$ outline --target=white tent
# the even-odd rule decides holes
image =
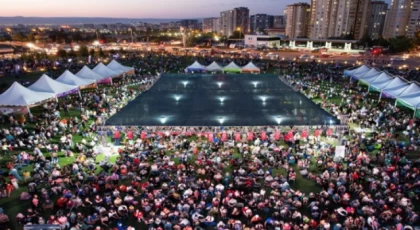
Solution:
[[[420,87],[415,83],[411,83],[405,90],[398,95],[398,98],[408,95],[416,93],[419,93],[420,91]]]
[[[384,72],[381,74],[371,82],[370,81],[369,90],[371,90],[378,91],[384,88],[394,80],[394,78],[386,73]]]
[[[370,77],[374,75],[379,75],[380,73],[380,72],[374,69],[373,68],[373,72],[372,69],[366,66],[363,66],[357,70],[356,71],[352,73],[351,77],[355,79],[359,79],[365,75],[366,74],[370,72],[371,73],[367,76]],[[366,67],[367,68],[362,68],[362,67]]]
[[[364,65],[362,66],[361,66],[357,68],[346,70],[344,71],[344,75],[347,76],[353,76],[353,74],[357,72],[361,72],[364,73],[369,71],[371,69],[368,66]]]
[[[260,73],[258,72],[260,72],[260,68],[259,68],[252,63],[252,61],[249,62],[249,63],[241,68],[242,72]]]
[[[39,80],[34,83],[30,86],[28,88],[34,91],[40,92],[44,92],[53,93],[57,96],[76,90],[78,90],[78,86],[65,84],[54,80],[52,79],[48,76],[44,74],[39,78]]]
[[[223,69],[217,62],[213,61],[210,65],[205,68],[206,71],[211,72],[219,72],[223,71]]]
[[[97,82],[103,79],[104,79],[104,77],[92,71],[89,67],[85,66],[80,70],[80,71],[75,74],[77,76],[80,78],[92,80],[95,80]]]
[[[397,106],[398,104],[413,109],[414,111],[414,116],[418,115],[417,114],[417,109],[419,109],[420,107],[420,92],[416,92],[418,93],[414,93],[400,97],[397,99],[396,104]]]
[[[59,82],[66,84],[78,86],[87,86],[91,84],[95,83],[95,80],[89,79],[83,79],[71,73],[70,71],[66,70],[60,77],[56,79]]]
[[[112,78],[117,77],[124,73],[121,71],[115,71],[110,69],[102,63],[99,63],[93,70],[93,71],[104,78]]]
[[[122,71],[124,73],[130,72],[134,71],[134,68],[133,67],[129,67],[122,65],[118,62],[115,60],[113,60],[106,66],[110,69],[116,71]]]
[[[16,82],[14,82],[11,87],[4,92],[4,93],[0,95],[0,105],[3,106],[28,106],[33,105],[38,103],[55,97],[55,93],[38,92],[34,91],[23,86]]]
[[[386,97],[397,98],[402,92],[410,86],[407,84],[404,85],[400,85],[392,87],[388,87],[388,86],[384,89],[382,91],[380,97],[382,97],[382,95],[385,95]]]
[[[228,64],[228,65],[223,68],[223,71],[226,72],[230,72],[239,73],[241,72],[241,68],[232,61],[232,62]]]
[[[201,72],[205,70],[205,66],[201,65],[198,61],[195,61],[192,65],[188,66],[185,70],[187,71],[185,72]]]
[[[354,77],[358,77],[359,80],[366,80],[364,79],[368,80],[378,76],[384,72],[379,71],[374,68],[370,69],[369,71],[362,75],[356,76]]]

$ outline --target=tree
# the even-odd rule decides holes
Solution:
[[[236,30],[235,30],[231,36],[228,38],[235,39],[243,39],[244,37],[244,33],[240,31]]]
[[[76,54],[74,50],[72,48],[68,53],[68,57],[74,58],[75,56],[76,58]]]
[[[12,40],[15,41],[24,41],[26,40],[26,36],[25,36],[21,33],[14,33],[12,36]]]
[[[413,41],[409,38],[404,36],[399,36],[389,40],[390,46],[390,51],[393,53],[407,52],[408,51],[414,47]]]
[[[370,37],[368,33],[365,33],[362,38],[361,38],[359,42],[360,42],[360,44],[366,47],[367,49],[367,47],[371,47],[373,43],[373,41],[371,37]]]
[[[94,49],[90,49],[89,54],[92,58],[93,57],[95,56],[95,50]]]
[[[389,41],[383,38],[384,37],[380,37],[376,39],[372,42],[374,46],[378,46],[387,47],[389,46]]]
[[[88,57],[89,54],[89,50],[88,50],[87,46],[83,45],[81,45],[79,49],[79,55],[82,57]]]
[[[67,56],[67,52],[65,50],[61,49],[60,48],[57,52],[57,56],[60,58],[66,58]]]
[[[35,41],[36,39],[35,38],[35,34],[32,32],[30,32],[27,36],[27,40],[31,42]]]
[[[99,57],[104,57],[105,55],[105,54],[102,49],[103,48],[100,48],[98,53]]]

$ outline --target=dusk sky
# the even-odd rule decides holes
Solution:
[[[0,16],[17,16],[56,17],[103,17],[136,18],[198,18],[219,16],[221,11],[241,6],[250,8],[250,14],[265,13],[275,15],[282,15],[286,5],[297,2],[310,2],[310,0],[210,0],[115,0],[73,0],[69,1],[57,0],[1,0]]]

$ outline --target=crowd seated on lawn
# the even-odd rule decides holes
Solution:
[[[390,102],[381,102],[378,106],[372,105],[372,99],[362,94],[362,89],[353,84],[341,84],[342,67],[335,64],[326,65],[315,63],[306,66],[290,63],[290,71],[285,73],[286,77],[295,88],[315,97],[324,96],[320,103],[333,113],[348,115],[348,121],[360,123],[369,128],[374,128],[373,133],[349,131],[343,141],[348,151],[343,159],[335,157],[334,139],[337,134],[328,127],[315,127],[284,129],[266,127],[250,132],[238,133],[236,128],[227,128],[211,135],[207,128],[154,131],[136,128],[97,130],[97,126],[103,123],[103,115],[115,112],[122,106],[123,98],[132,98],[136,93],[125,89],[124,82],[114,89],[93,90],[80,99],[73,97],[62,102],[45,104],[40,115],[27,117],[11,116],[3,118],[4,127],[0,133],[2,156],[8,162],[0,179],[2,200],[18,192],[20,199],[31,206],[27,209],[20,209],[16,216],[11,216],[7,209],[0,209],[0,227],[11,230],[13,221],[20,227],[26,224],[57,224],[63,229],[182,229],[258,230],[267,229],[413,229],[419,225],[418,204],[420,189],[420,163],[417,157],[409,159],[408,154],[416,150],[418,143],[418,121],[403,111],[397,111]],[[111,144],[120,145],[115,163],[107,155],[98,164],[94,159],[104,152],[96,152],[93,147]],[[149,66],[136,69],[163,68],[146,61],[136,61]],[[69,117],[65,114],[77,109],[81,115]],[[343,98],[338,104],[327,100],[336,96]],[[168,59],[162,58],[162,63],[169,63]],[[400,141],[406,135],[408,142]],[[63,163],[67,159],[75,159],[71,162]],[[109,137],[113,143],[106,143]],[[22,193],[19,187],[25,188]]]

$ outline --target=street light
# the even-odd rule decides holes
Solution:
[[[238,30],[240,34],[239,35],[239,39],[241,39],[242,33],[241,27],[237,27],[237,32]]]
[[[222,82],[218,82],[217,84],[220,89],[223,84]]]
[[[223,104],[223,103],[225,99],[225,97],[220,97],[219,99],[222,104]]]
[[[258,84],[258,82],[254,82],[256,81],[252,82],[252,83],[254,86],[256,88]]]
[[[184,86],[185,87],[186,87],[188,83],[188,81],[184,81],[182,82]]]
[[[178,102],[181,98],[181,96],[180,95],[176,95],[175,98],[176,101]]]

